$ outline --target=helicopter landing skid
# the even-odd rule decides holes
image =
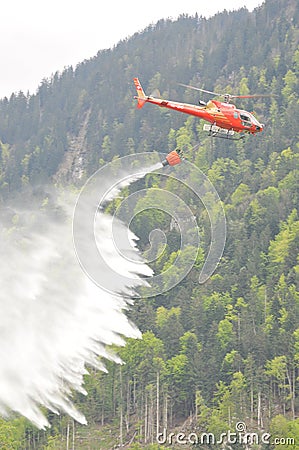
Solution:
[[[209,136],[222,138],[225,139],[231,140],[235,140],[235,141],[243,139],[246,136],[243,134],[238,137],[233,137],[235,133],[233,130],[227,129],[222,128],[215,125],[212,125],[204,124],[203,129],[204,131],[208,131],[209,132]]]
[[[240,137],[232,137],[231,135],[227,134],[211,133],[210,136],[215,137],[222,138],[228,140],[232,140],[237,141],[241,140],[245,138],[245,136],[244,134],[239,136]]]

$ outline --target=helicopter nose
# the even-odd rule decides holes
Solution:
[[[264,127],[264,124],[260,124],[256,126],[256,131],[259,132],[263,131]]]

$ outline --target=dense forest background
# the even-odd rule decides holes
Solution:
[[[221,197],[227,218],[228,234],[224,255],[214,275],[203,285],[198,284],[198,270],[208,246],[207,236],[194,269],[176,288],[161,296],[138,300],[128,314],[144,334],[141,340],[130,340],[119,352],[126,364],[121,366],[107,362],[108,374],[93,371],[86,377],[87,397],[76,395],[77,407],[86,414],[89,425],[85,427],[75,424],[67,417],[47,413],[53,428],[45,432],[37,430],[20,417],[0,424],[0,448],[25,449],[29,448],[62,449],[74,443],[74,448],[114,448],[125,444],[132,448],[159,448],[156,439],[157,430],[209,432],[219,436],[228,429],[235,430],[235,423],[243,420],[251,431],[269,430],[273,437],[299,439],[298,403],[299,383],[299,331],[298,254],[299,232],[298,203],[298,140],[299,6],[297,0],[267,0],[251,13],[245,8],[232,12],[223,12],[211,18],[181,16],[175,21],[163,20],[74,68],[70,67],[42,82],[36,94],[30,96],[20,92],[0,100],[0,207],[9,200],[44,184],[73,185],[80,187],[94,171],[114,158],[146,150],[168,151],[178,147],[183,148],[187,157],[208,176]],[[147,105],[141,111],[135,109],[133,76],[138,76],[148,94],[158,88],[163,98],[194,103],[199,100],[198,95],[181,87],[178,83],[190,84],[216,92],[274,94],[276,97],[238,101],[238,106],[255,113],[259,120],[266,125],[263,134],[234,142],[208,137],[202,130],[203,123],[192,117]],[[170,229],[166,251],[154,264],[154,271],[159,272],[173,261],[178,251],[176,229]],[[197,222],[204,228],[207,218],[203,210],[192,203]],[[145,247],[144,222],[137,220],[133,227]],[[156,213],[154,226],[165,227],[165,218]],[[148,193],[157,181],[148,177]],[[282,448],[296,448],[290,440]],[[246,448],[240,442],[232,448]]]

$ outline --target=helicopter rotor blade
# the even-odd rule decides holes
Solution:
[[[195,87],[191,85],[188,85],[181,83],[178,84],[184,87],[199,91],[207,93],[213,95],[219,96],[223,96],[223,94],[221,94],[214,92],[199,88]]]
[[[239,95],[218,93],[189,85],[183,84],[184,83],[179,83],[179,85],[184,86],[184,87],[199,91],[213,95],[223,97],[229,101],[230,99],[237,98],[252,98],[273,97],[277,97],[277,95],[275,94],[261,94],[243,95]]]
[[[250,95],[230,95],[230,98],[258,98],[269,97],[267,98],[273,97],[277,97],[277,95],[275,94],[254,94]]]

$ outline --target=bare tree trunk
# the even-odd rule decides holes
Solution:
[[[295,416],[296,410],[295,412],[296,396],[296,370],[294,366],[293,371],[293,393],[294,409],[294,416],[293,420],[295,420]]]
[[[135,412],[136,404],[136,377],[134,374],[133,381],[133,404],[134,410]]]
[[[102,400],[102,407],[101,422],[102,427],[104,424],[104,397]]]
[[[280,387],[279,390],[279,399],[282,395],[283,402],[283,414],[285,417],[286,413],[286,407],[285,400],[286,396],[285,387],[284,385],[280,391]],[[282,394],[281,393],[282,391]]]
[[[154,405],[153,390],[153,386],[151,386],[150,389],[150,426],[149,434],[150,433],[151,442],[153,445],[154,435]]]
[[[147,398],[147,394],[145,391],[145,408],[144,425],[144,442],[147,443],[147,439],[148,423],[148,411]]]
[[[164,391],[164,400],[163,417],[163,426],[165,430],[167,430],[168,424],[168,393],[167,389],[165,393]]]
[[[140,405],[137,405],[138,411],[138,418],[140,425],[139,430],[139,434],[141,438],[143,435],[143,429],[144,411],[144,393],[142,390],[141,393]],[[141,407],[138,407],[139,406]]]
[[[160,376],[159,371],[157,371],[156,388],[156,436],[158,436],[160,424],[160,419],[159,421],[160,415],[160,404],[159,406],[160,400]]]
[[[72,442],[72,450],[75,450],[75,422],[73,419],[73,427]]]
[[[126,410],[126,429],[127,433],[129,433],[129,429],[130,411],[130,405],[131,389],[130,380],[128,377],[127,384],[127,394],[126,401],[127,399]]]
[[[258,425],[259,428],[263,428],[263,422],[261,408],[261,393],[259,390],[258,395],[258,409],[257,413]]]
[[[294,386],[292,382],[291,375],[289,371],[290,370],[286,370],[287,379],[288,379],[290,395],[291,407],[292,415],[292,419],[295,420],[295,391]]]
[[[113,416],[116,416],[116,410],[115,387],[115,372],[116,370],[113,365],[112,367],[111,374],[112,375],[111,392],[111,397],[113,408]]]
[[[105,409],[105,384],[104,377],[101,382],[101,397],[102,401],[101,410],[101,423],[102,427],[104,425]]]
[[[250,412],[251,424],[253,423],[254,407],[254,397],[253,386],[251,382],[250,396],[251,400],[250,405]]]
[[[31,450],[31,443],[30,430],[28,430],[28,441],[27,446],[28,450]]]
[[[120,445],[122,448],[123,444],[123,398],[122,379],[122,373],[121,364],[120,367],[120,428],[119,432],[120,438]]]
[[[70,428],[69,423],[68,421],[67,427],[66,442],[66,450],[69,450],[69,440]]]

